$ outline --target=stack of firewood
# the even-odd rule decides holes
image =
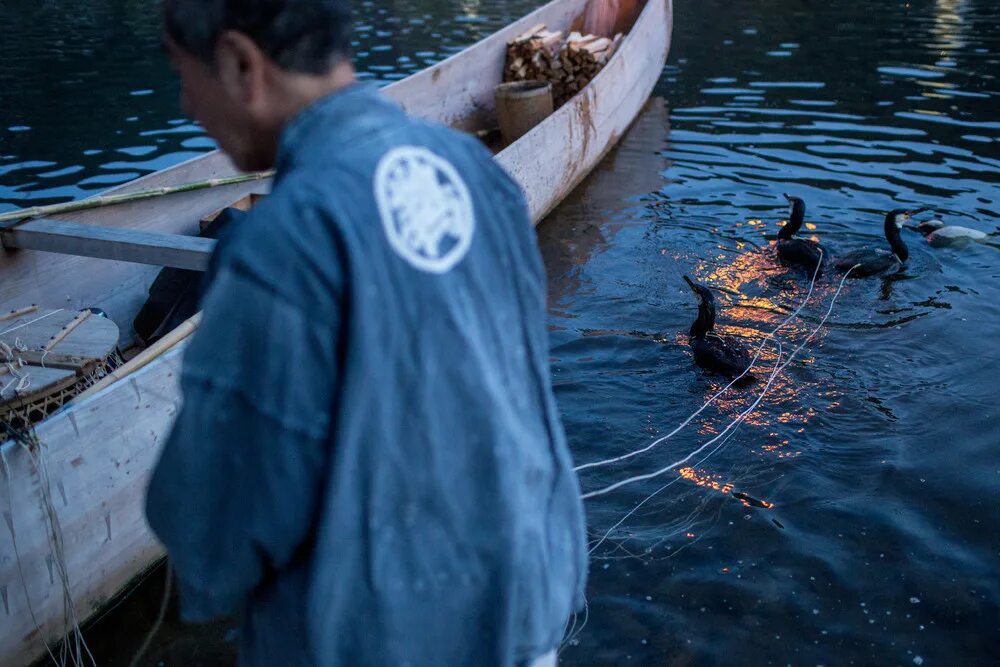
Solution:
[[[595,76],[611,57],[623,36],[619,34],[612,39],[574,32],[564,39],[561,31],[548,31],[543,23],[523,33],[509,43],[503,81],[548,81],[552,82],[555,107],[560,106],[582,89]]]
[[[557,58],[562,42],[563,33],[559,31],[552,32],[546,29],[544,24],[539,24],[517,37],[508,44],[504,81],[521,81],[548,80],[544,74],[552,70],[552,64]]]

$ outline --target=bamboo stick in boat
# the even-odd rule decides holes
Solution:
[[[12,310],[5,314],[0,315],[0,321],[11,319],[36,311],[38,308],[36,304],[32,304],[32,305]]]
[[[81,200],[52,205],[31,207],[0,214],[0,222],[19,221],[23,219],[90,209],[142,200],[161,196],[265,179],[274,175],[273,170],[229,177],[213,179],[173,186],[167,186],[123,194],[101,195]]]
[[[201,316],[200,312],[183,322],[141,353],[120,367],[113,371],[73,399],[74,404],[98,392],[111,384],[136,372],[179,344],[189,337],[199,327]]]
[[[47,352],[54,348],[60,342],[68,336],[74,330],[86,320],[91,315],[91,311],[85,310],[76,315],[73,319],[58,332],[50,338],[50,339],[42,349]]]

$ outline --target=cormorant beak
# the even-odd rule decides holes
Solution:
[[[687,283],[691,290],[694,294],[699,304],[704,304],[706,299],[703,293],[707,289],[692,281],[688,276],[682,276]]]
[[[905,217],[902,221],[897,218],[896,223],[897,228],[902,228],[905,226],[905,222],[909,220],[914,216],[924,212],[933,210],[929,208],[920,208],[913,210],[908,210],[903,213]]]
[[[783,197],[788,201],[791,202],[791,198],[792,199],[790,195],[786,193],[783,193]]]

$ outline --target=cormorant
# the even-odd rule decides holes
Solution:
[[[694,282],[688,277],[683,278],[699,300],[698,315],[689,332],[689,343],[694,353],[695,363],[704,368],[731,378],[740,375],[750,366],[752,357],[739,342],[723,338],[714,332],[715,318],[715,301],[712,292],[706,287]],[[753,375],[748,375],[749,380],[753,380]]]
[[[894,209],[886,214],[884,224],[884,233],[891,250],[868,248],[860,249],[839,257],[835,261],[835,267],[842,272],[851,271],[851,277],[856,278],[868,277],[882,273],[890,269],[904,265],[909,256],[908,249],[901,237],[900,230],[911,217],[928,209],[921,208],[913,211],[902,209]]]
[[[788,223],[778,233],[776,248],[778,258],[785,264],[815,271],[817,264],[822,262],[825,257],[826,253],[819,243],[811,240],[798,238],[794,236],[800,229],[804,221],[805,209],[805,203],[801,198],[784,194],[791,207]]]

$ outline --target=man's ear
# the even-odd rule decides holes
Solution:
[[[226,94],[235,101],[247,106],[252,106],[261,99],[264,80],[265,57],[257,45],[248,36],[236,31],[228,30],[222,32],[217,41],[215,53],[215,62],[218,77]]]

